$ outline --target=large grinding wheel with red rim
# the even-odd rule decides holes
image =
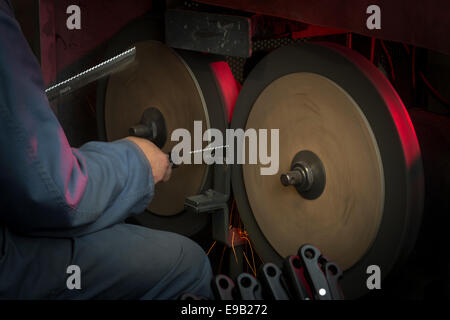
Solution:
[[[240,94],[233,116],[232,127],[248,129],[279,129],[279,172],[275,175],[261,175],[260,169],[266,165],[234,165],[232,177],[234,193],[242,220],[263,260],[281,263],[284,257],[296,254],[299,247],[305,244],[311,244],[317,247],[331,260],[336,262],[345,270],[343,284],[344,293],[351,299],[366,293],[367,266],[378,265],[384,277],[407,256],[415,242],[420,224],[423,204],[423,177],[420,150],[414,130],[407,112],[396,92],[380,71],[358,54],[346,48],[330,44],[304,44],[284,47],[271,53],[258,64],[248,77]],[[316,162],[312,186],[303,192],[296,187],[283,185],[280,180],[281,175],[292,170],[294,164]]]

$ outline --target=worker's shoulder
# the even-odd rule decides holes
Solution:
[[[0,10],[6,12],[7,14],[12,16],[13,14],[13,7],[10,1],[8,0],[0,0]]]

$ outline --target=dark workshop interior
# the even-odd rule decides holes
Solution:
[[[226,163],[173,165],[170,180],[156,185],[153,199],[143,212],[126,219],[126,224],[177,233],[199,244],[209,259],[213,273],[212,290],[215,300],[418,300],[450,297],[450,244],[448,232],[450,209],[450,1],[399,1],[213,0],[11,0],[15,16],[32,51],[40,64],[49,104],[74,150],[92,141],[112,142],[131,136],[148,139],[164,152],[170,154],[176,143],[170,139],[174,129],[183,128],[194,135],[194,120],[223,134],[229,129],[279,129],[279,171],[274,175],[260,174],[268,163]],[[81,11],[81,29],[71,29],[67,27],[70,5],[76,5]],[[368,29],[371,12],[365,11],[373,3],[381,9],[381,28]],[[194,292],[184,292],[183,301],[204,299]]]

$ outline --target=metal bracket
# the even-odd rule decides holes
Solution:
[[[166,42],[169,46],[174,48],[232,56],[245,57],[250,57],[252,52],[251,35],[251,20],[246,17],[211,13],[189,10],[176,10],[167,10],[165,19],[166,33]]]
[[[260,279],[262,284],[270,294],[270,298],[276,300],[289,300],[290,298],[288,293],[286,289],[286,285],[281,269],[276,265],[272,263],[267,263],[262,266],[258,275]]]
[[[262,289],[260,282],[251,275],[247,273],[242,273],[244,274],[239,275],[237,279],[236,284],[237,290],[242,301],[243,300],[263,300]]]
[[[223,301],[234,300],[233,295],[233,291],[235,287],[235,285],[232,279],[227,276],[223,275],[218,275],[213,279],[212,284],[212,288],[214,293],[217,298],[218,299]]]
[[[344,296],[339,283],[343,276],[343,272],[337,264],[332,262],[326,261],[323,266],[324,272],[326,275],[333,301],[334,300],[344,300]]]
[[[307,289],[310,289],[305,277],[305,269],[302,267],[300,259],[298,256],[290,256],[285,259],[283,267],[287,280],[291,290],[292,294],[296,300],[312,300],[312,297]]]
[[[214,166],[213,189],[207,190],[201,194],[186,198],[185,203],[185,208],[196,213],[212,213],[212,229],[213,239],[229,246],[228,236],[229,230],[229,214],[228,201],[230,197],[230,188],[231,168],[225,164],[216,164]]]
[[[326,276],[321,268],[320,260],[322,259],[322,254],[318,249],[311,245],[303,245],[299,250],[298,255],[306,272],[307,279],[310,283],[310,287],[313,292],[314,298],[318,300],[332,300],[332,297]]]

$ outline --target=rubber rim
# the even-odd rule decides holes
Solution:
[[[341,46],[324,44],[319,45],[297,44],[278,49],[267,56],[255,67],[245,82],[237,102],[233,117],[231,128],[245,128],[249,113],[254,102],[262,91],[273,81],[287,74],[298,72],[311,72],[327,77],[346,90],[358,104],[368,120],[379,146],[383,165],[386,184],[384,210],[379,231],[372,246],[358,263],[345,272],[342,284],[346,298],[357,298],[367,292],[366,281],[368,277],[366,270],[369,265],[380,265],[383,278],[393,270],[394,266],[402,263],[411,250],[416,240],[420,224],[423,205],[423,170],[419,147],[416,136],[407,112],[395,91],[379,70],[358,54]],[[235,197],[241,217],[258,251],[265,261],[272,261],[281,266],[283,259],[270,245],[261,231],[251,211],[244,185],[241,165],[234,165],[232,171],[232,184]],[[391,113],[388,104],[395,109],[395,114]]]

